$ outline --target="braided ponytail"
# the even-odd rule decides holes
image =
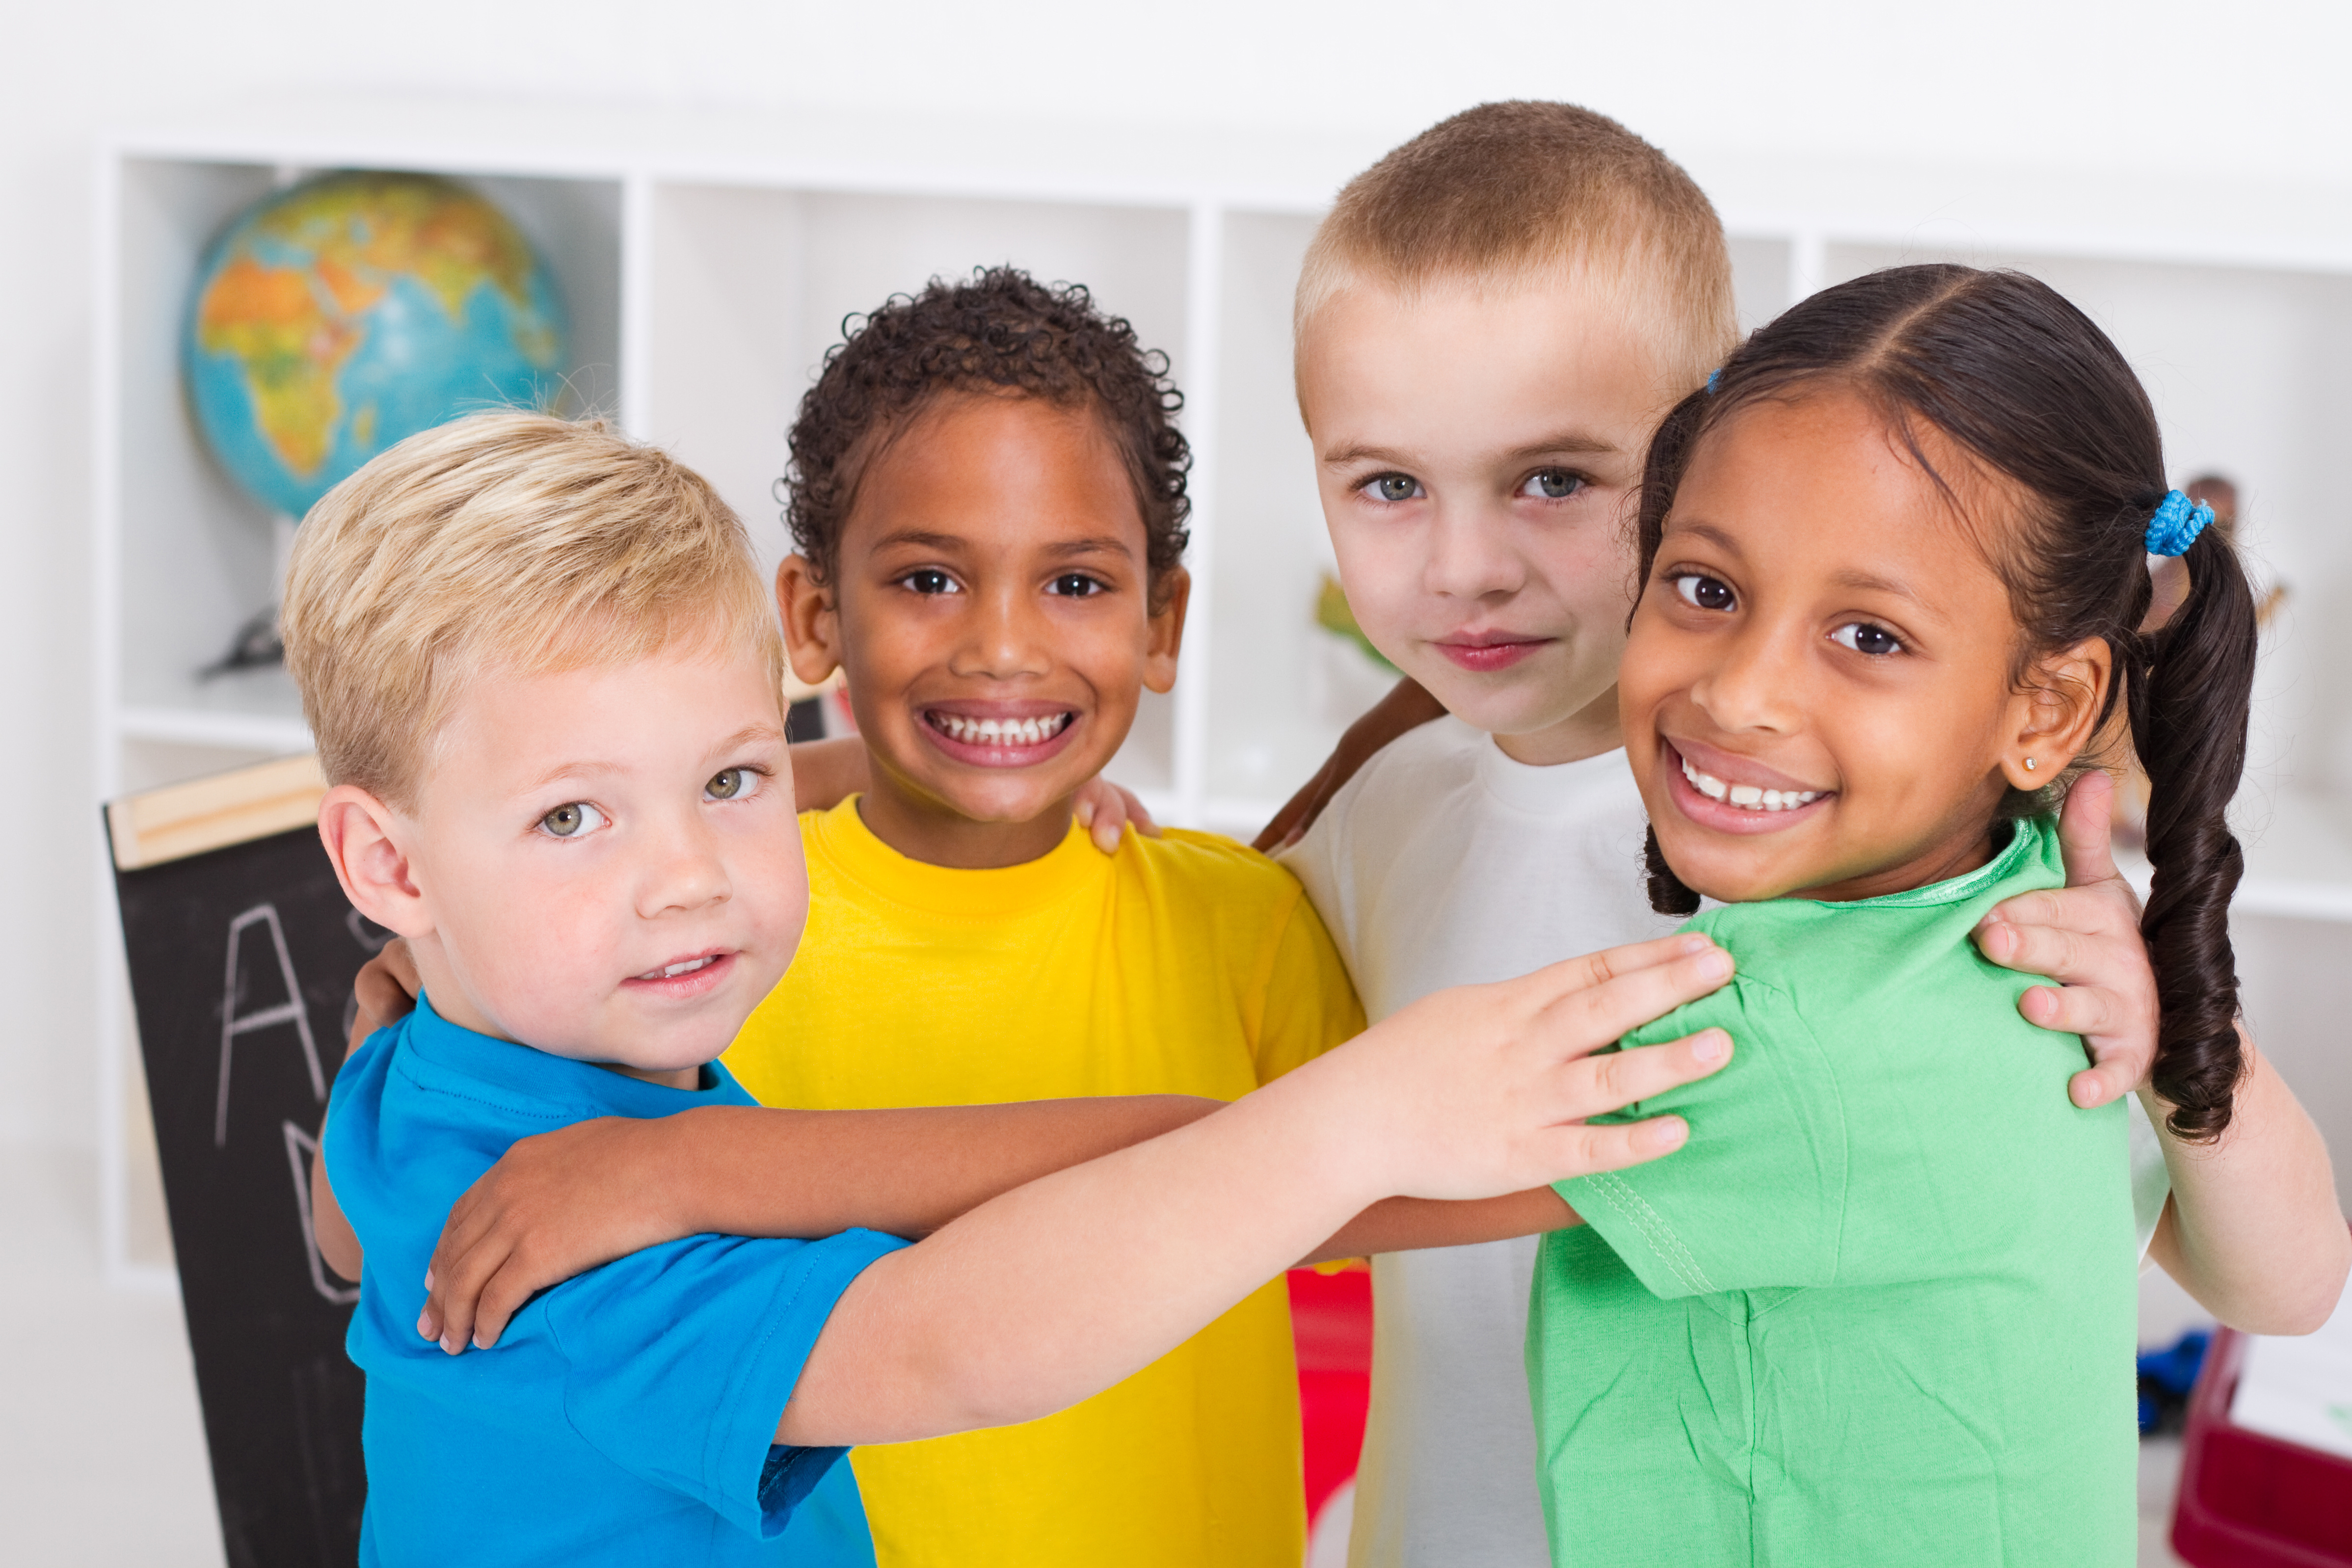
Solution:
[[[2021,684],[2042,656],[2099,640],[2114,653],[2114,675],[2098,718],[2103,725],[2120,696],[2151,786],[2147,845],[2156,880],[2142,927],[2158,978],[2160,1018],[2153,1082],[2177,1135],[2207,1140],[2225,1131],[2244,1064],[2237,1029],[2238,990],[2227,915],[2243,859],[2224,816],[2242,773],[2256,640],[2252,595],[2229,540],[2207,528],[2186,550],[2189,596],[2162,629],[2142,633],[2152,594],[2147,561],[2150,519],[2168,494],[2158,421],[2145,391],[2110,339],[2049,286],[2023,275],[1934,264],[1886,269],[1814,294],[1753,335],[1709,382],[1667,415],[1649,450],[1638,520],[1639,584],[1648,581],[1675,494],[1696,446],[1738,408],[1832,383],[1872,402],[1925,473],[1951,493],[1912,433],[1931,424],[2023,494],[2011,526],[1986,529],[1986,544],[2021,632],[2011,677]],[[1697,901],[1665,862],[1654,831],[1645,851],[1652,904],[1662,913],[1690,914]],[[2039,792],[2007,791],[2004,816],[2050,810],[2080,765]]]

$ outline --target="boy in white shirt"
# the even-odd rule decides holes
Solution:
[[[1406,733],[1343,782],[1351,744],[1303,794],[1329,803],[1282,858],[1307,887],[1374,1022],[1438,988],[1513,976],[1560,957],[1661,935],[1677,923],[1650,910],[1643,852],[1647,819],[1621,748],[1615,678],[1633,595],[1632,514],[1651,431],[1737,341],[1728,250],[1713,208],[1681,168],[1610,120],[1566,104],[1503,102],[1464,112],[1404,144],[1346,186],[1309,246],[1295,313],[1297,392],[1340,574],[1355,618],[1377,648],[1452,715]],[[2143,1247],[2219,1316],[2262,1332],[2309,1333],[2342,1288],[2346,1247],[2323,1144],[2284,1085],[2258,1061],[2241,1100],[2240,1129],[2215,1149],[2189,1149],[2152,1127],[2144,1080],[2153,1051],[2153,988],[2129,894],[2104,855],[2104,800],[2094,787],[2067,816],[2068,856],[2084,886],[2004,905],[1979,941],[1993,960],[2069,983],[2029,991],[2020,1007],[2035,1024],[2084,1034],[2095,1058],[2071,1092],[2086,1107],[2142,1086],[2133,1122],[2133,1188]],[[1464,1208],[1464,1237],[1524,1236],[1377,1256],[1371,1398],[1349,1553],[1352,1568],[1532,1568],[1549,1562],[1523,1353],[1537,1233],[1576,1222],[1549,1189]],[[1377,740],[1420,719],[1409,687],[1350,737]],[[1296,801],[1260,841],[1280,838]]]

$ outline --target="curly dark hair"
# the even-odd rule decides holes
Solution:
[[[865,465],[880,444],[942,395],[957,392],[1007,392],[1097,412],[1129,473],[1146,532],[1148,570],[1155,605],[1187,545],[1189,444],[1171,421],[1183,399],[1170,379],[1167,355],[1140,348],[1129,322],[1100,312],[1082,285],[1042,283],[1008,266],[976,269],[969,280],[951,283],[935,277],[917,296],[895,295],[871,314],[844,319],[844,340],[830,350],[790,432],[792,464],[784,480],[785,518],[795,543],[821,581],[832,579],[840,540]]]

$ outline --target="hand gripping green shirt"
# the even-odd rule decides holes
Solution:
[[[1969,933],[2002,898],[2063,883],[2053,821],[2018,821],[2004,846],[1978,872],[1918,890],[1849,904],[1781,900],[1713,909],[1694,921],[1739,959],[1733,984],[1627,1037],[1634,1046],[1721,1025],[1737,1043],[1725,1071],[1631,1108],[1627,1116],[1677,1112],[1689,1121],[1689,1143],[1664,1160],[1558,1184],[1587,1224],[1546,1237],[1536,1276],[1528,1344],[1548,1529],[1555,1564],[2101,1568],[2135,1561],[2136,1462],[2133,1371],[2137,1261],[2123,1104],[2074,1108],[2066,1082],[2085,1062],[2079,1039],[2037,1030],[2015,1011],[2027,979],[1982,960]]]

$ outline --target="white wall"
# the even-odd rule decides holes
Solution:
[[[1886,165],[2001,165],[2197,182],[2313,182],[2315,201],[2352,202],[2352,100],[2338,78],[2352,42],[2352,8],[2319,4],[2210,5],[1994,0],[1972,7],[1694,0],[1673,5],[1362,0],[1345,7],[1288,0],[1192,0],[1185,5],[910,3],[823,5],[718,0],[526,5],[508,0],[415,0],[402,6],[341,7],[278,0],[87,0],[75,5],[16,0],[0,60],[0,945],[9,979],[0,1025],[0,1139],[86,1144],[95,1121],[89,1056],[97,821],[89,763],[86,645],[91,150],[102,127],[250,101],[275,89],[388,91],[496,101],[546,100],[551,113],[592,113],[599,102],[738,108],[842,106],[943,116],[1263,131],[1345,145],[1357,163],[1433,119],[1486,98],[1569,97],[1617,115],[1705,172],[1709,158],[1835,157]],[[2181,221],[2217,226],[2228,213],[2206,209]]]

